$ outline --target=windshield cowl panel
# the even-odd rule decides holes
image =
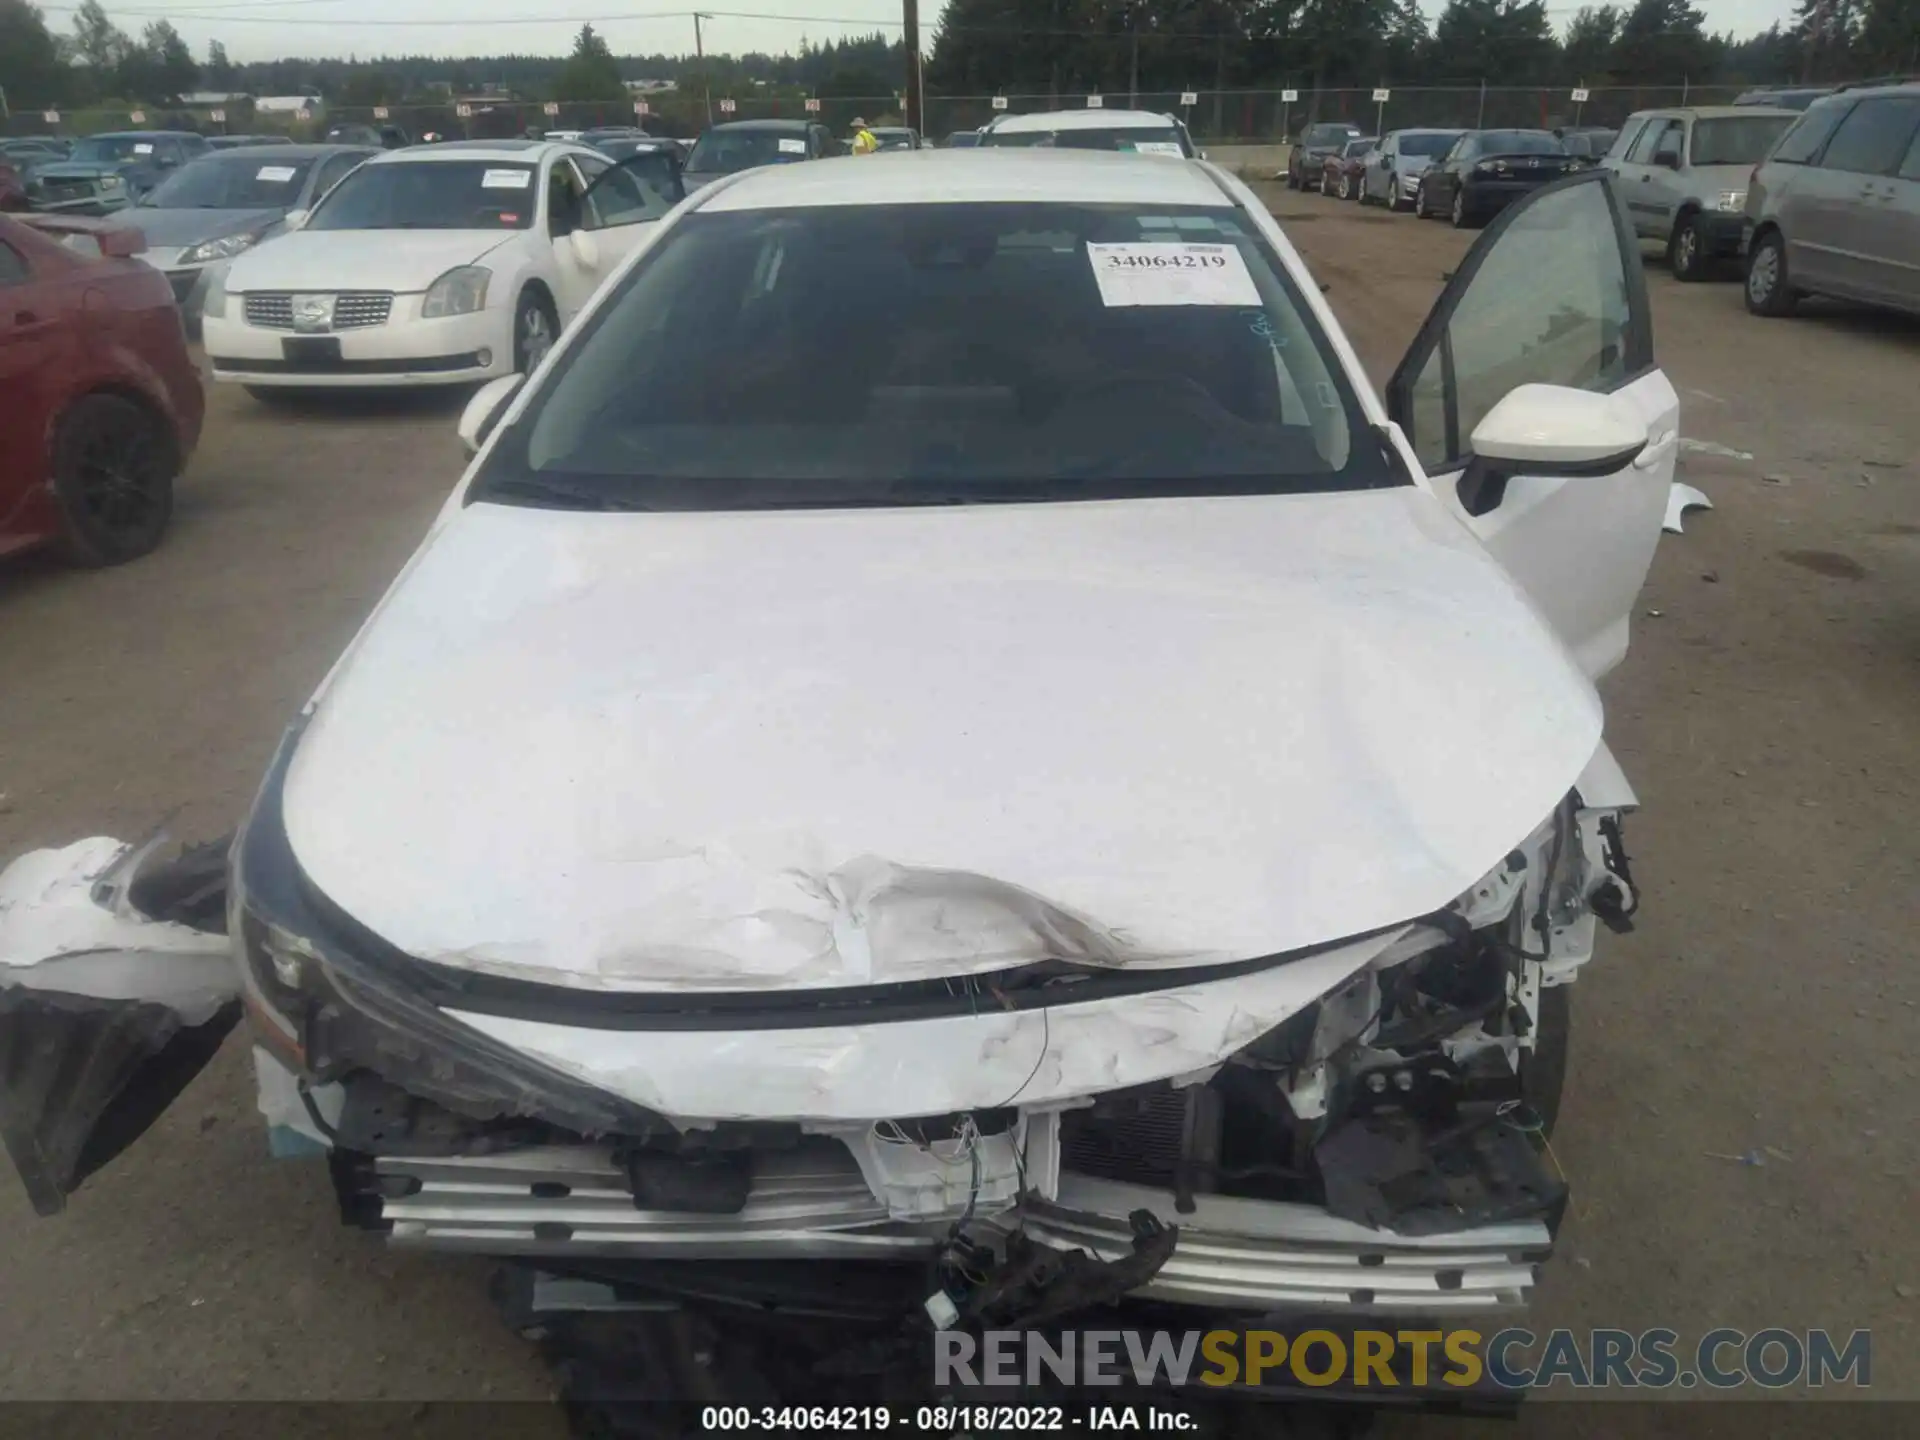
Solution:
[[[673,510],[955,505],[1358,489],[1408,483],[1367,422],[1326,336],[1250,218],[1233,208],[977,202],[692,213],[676,224],[606,301],[490,455],[468,498],[551,508]]]

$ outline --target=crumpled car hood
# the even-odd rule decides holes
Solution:
[[[1593,689],[1509,578],[1430,494],[1411,488],[1372,492],[1037,505],[741,513],[595,514],[473,504],[433,533],[324,686],[285,783],[286,833],[304,873],[332,902],[409,954],[456,966],[586,988],[669,991],[843,986],[974,974],[1052,957],[1101,967],[1180,966],[1272,955],[1389,925],[1444,906],[1493,867],[1563,796],[1597,745],[1602,715]]]

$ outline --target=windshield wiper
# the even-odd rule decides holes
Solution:
[[[598,511],[651,512],[655,507],[628,498],[610,495],[597,488],[571,485],[561,481],[524,475],[484,480],[469,497],[473,501],[498,500],[502,502],[547,508]]]

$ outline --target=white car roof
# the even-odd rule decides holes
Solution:
[[[730,182],[697,193],[697,208],[708,211],[889,204],[1057,202],[1233,208],[1236,203],[1204,164],[1143,163],[1136,157],[1116,153],[1009,148],[989,149],[899,151],[748,170]]]
[[[1118,109],[1076,109],[1003,116],[993,121],[989,128],[999,133],[1019,133],[1042,131],[1148,128],[1168,128],[1174,125],[1173,117],[1160,113]]]
[[[500,141],[451,141],[380,152],[369,160],[369,164],[474,161],[516,164],[535,164],[554,153],[576,153],[584,149],[578,142],[539,140]]]

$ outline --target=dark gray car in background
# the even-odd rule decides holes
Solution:
[[[1290,148],[1285,177],[1289,189],[1318,189],[1321,183],[1326,162],[1330,157],[1340,154],[1348,142],[1363,137],[1365,133],[1359,126],[1346,122],[1324,122],[1308,126]]]
[[[380,150],[365,145],[281,144],[213,152],[182,167],[114,219],[120,224],[141,229],[148,244],[142,259],[167,274],[191,333],[196,332],[207,283],[213,273],[223,273],[233,258],[286,229],[289,215],[305,214],[338,181]]]

